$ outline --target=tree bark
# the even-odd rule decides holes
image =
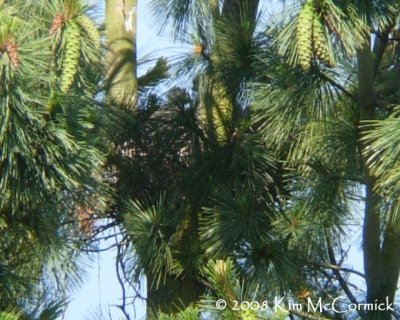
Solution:
[[[393,222],[388,225],[385,231],[384,238],[382,246],[382,257],[384,272],[386,277],[386,281],[385,294],[387,295],[390,302],[393,302],[395,295],[400,272],[400,227],[397,222]]]
[[[387,300],[391,303],[393,300],[399,274],[400,262],[398,251],[398,247],[400,236],[398,227],[394,228],[389,225],[383,234],[384,242],[381,246],[382,232],[382,226],[381,215],[379,207],[379,195],[375,192],[376,178],[371,171],[367,162],[368,156],[368,145],[364,143],[360,142],[360,155],[364,168],[365,189],[366,195],[364,216],[363,235],[364,268],[365,272],[367,291],[366,303],[379,303],[386,304]],[[376,104],[375,99],[374,76],[374,56],[370,48],[369,41],[358,54],[358,97],[360,121],[375,120],[375,110]],[[373,310],[365,313],[365,318],[369,320],[390,320],[392,314],[390,310],[382,311]],[[364,133],[365,129],[360,128],[360,138]]]
[[[202,83],[200,88],[203,92],[200,93],[199,105],[199,120],[207,136],[211,141],[222,145],[229,141],[235,129],[235,124],[240,120],[242,107],[237,105],[237,96],[243,83],[243,70],[234,70],[229,68],[229,73],[223,75],[215,78],[212,73],[201,78]],[[257,21],[256,17],[258,12],[259,0],[224,0],[221,11],[211,8],[214,13],[214,33],[216,37],[214,46],[210,55],[211,65],[213,69],[213,63],[221,67],[219,64],[228,56],[234,54],[240,58],[241,53],[237,52],[238,48],[234,46],[234,43],[241,43],[247,41],[243,47],[250,49],[253,35]],[[233,37],[230,42],[225,41],[228,36]],[[250,59],[251,52],[249,51],[246,59]]]
[[[246,17],[247,21],[252,21],[256,25],[256,20],[259,3],[259,0],[225,0],[222,9],[222,17],[229,19],[234,19],[239,23]]]
[[[106,58],[107,70],[107,96],[109,101],[128,108],[134,108],[137,95],[137,63],[136,48],[137,0],[106,0],[106,16],[105,14],[107,50]]]

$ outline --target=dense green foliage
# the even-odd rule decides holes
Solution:
[[[93,39],[72,21],[85,16],[85,8],[77,1],[54,1],[50,4],[33,1],[1,1],[0,8],[1,23],[0,50],[1,83],[0,90],[0,233],[0,310],[2,319],[12,319],[11,312],[17,310],[23,319],[54,319],[60,314],[68,288],[79,282],[77,258],[85,236],[85,228],[91,224],[89,213],[99,209],[104,205],[105,187],[101,177],[101,168],[104,162],[104,151],[99,148],[101,137],[96,135],[96,106],[93,99],[101,65],[100,56]],[[58,13],[65,13],[55,28]]]
[[[61,314],[69,289],[79,282],[77,257],[104,232],[118,233],[116,267],[121,286],[130,287],[147,280],[147,318],[152,319],[350,319],[395,319],[398,313],[367,311],[338,313],[331,310],[289,310],[287,305],[280,310],[232,310],[235,301],[273,301],[275,296],[306,306],[308,298],[329,302],[341,295],[340,308],[346,309],[350,304],[395,302],[400,269],[399,182],[399,61],[400,7],[396,1],[356,1],[314,0],[283,2],[273,11],[268,1],[250,0],[154,0],[150,2],[160,23],[170,26],[172,34],[192,46],[187,54],[172,60],[161,56],[142,77],[136,78],[136,1],[106,0],[104,48],[97,28],[90,16],[91,11],[79,0],[0,1],[0,234],[0,319],[54,319]],[[355,231],[362,228],[364,272],[356,272],[348,266],[347,243]],[[124,293],[120,308],[125,318],[130,319],[130,298]],[[348,276],[356,275],[365,291],[356,290]],[[218,298],[228,301],[225,312],[214,309]],[[165,78],[169,80],[162,93],[159,85]],[[355,211],[359,211],[363,222],[358,224]]]

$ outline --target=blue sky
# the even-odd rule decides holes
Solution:
[[[109,319],[109,312],[113,320],[124,319],[121,313],[115,305],[120,304],[121,290],[116,277],[115,264],[116,250],[111,250],[101,253],[98,257],[95,254],[91,259],[85,258],[81,260],[86,267],[83,285],[71,295],[69,304],[63,318],[65,320],[87,320]],[[138,57],[139,61],[164,55],[168,51],[173,50],[174,45],[168,35],[156,35],[160,27],[154,21],[147,1],[139,1],[139,6],[137,10],[138,14],[138,37],[137,41]],[[145,315],[145,303],[138,301],[135,306],[136,311],[136,315],[132,315],[132,319],[143,319]],[[103,13],[105,0],[88,1],[94,4]],[[143,65],[138,71],[139,74],[145,72],[148,65]],[[106,247],[113,243],[109,241],[101,245],[101,247]]]
[[[71,295],[70,302],[66,311],[63,319],[68,320],[90,320],[111,319],[116,320],[123,319],[122,314],[116,306],[121,303],[121,290],[116,275],[115,267],[116,249],[112,249],[107,251],[92,255],[90,259],[84,256],[82,260],[86,266],[86,276],[81,288]],[[132,319],[144,319],[145,313],[145,302],[138,299],[135,305],[135,309],[129,309],[131,313],[136,312],[135,316],[132,315]],[[102,249],[113,244],[114,239],[110,239],[101,244]],[[127,294],[132,294],[132,291]]]

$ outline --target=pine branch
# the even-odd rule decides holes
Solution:
[[[354,95],[341,85],[331,78],[319,70],[318,71],[318,75],[323,79],[328,82],[336,88],[343,92],[346,96],[350,98],[354,101],[357,101],[357,99],[355,95]]]
[[[340,266],[340,265],[329,263],[323,263],[312,261],[314,262],[309,262],[309,264],[317,267],[339,271],[350,273],[357,275],[365,279],[365,275],[363,273],[353,269]]]

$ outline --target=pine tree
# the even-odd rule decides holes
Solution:
[[[2,237],[0,243],[0,313],[3,318],[10,318],[14,314],[33,319],[54,319],[58,317],[69,288],[79,282],[79,270],[76,259],[84,243],[78,220],[75,215],[77,207],[85,207],[89,210],[100,210],[105,195],[100,169],[104,159],[103,152],[93,134],[95,126],[95,106],[92,101],[99,76],[93,77],[94,72],[99,72],[101,63],[94,49],[95,44],[83,36],[75,24],[72,28],[77,40],[65,35],[76,15],[85,14],[86,8],[78,1],[33,1],[1,1],[0,63],[1,72],[0,99],[0,168],[0,228]],[[76,60],[86,63],[80,65]],[[74,53],[70,48],[71,40]]]
[[[303,216],[320,225],[326,235],[327,248],[347,236],[346,221],[352,217],[351,201],[354,197],[363,203],[363,246],[365,283],[367,290],[365,299],[366,303],[394,301],[400,268],[396,244],[399,240],[396,193],[382,189],[382,185],[396,183],[392,170],[396,165],[389,149],[383,145],[394,132],[393,122],[396,112],[395,106],[398,102],[390,92],[395,84],[381,80],[397,73],[393,36],[397,31],[396,18],[399,8],[397,3],[390,1],[382,1],[363,3],[356,1],[343,2],[326,0],[322,1],[306,1],[294,15],[293,22],[287,23],[283,30],[276,30],[275,42],[277,49],[292,67],[282,65],[282,75],[274,79],[275,86],[260,85],[257,119],[265,124],[265,136],[273,139],[279,149],[288,148],[287,165],[295,173],[287,181],[294,188],[288,209],[291,215],[295,214],[300,206]],[[393,315],[389,310],[360,312],[359,316],[364,319],[391,319]],[[345,281],[340,281],[341,285],[352,302],[357,301]],[[335,261],[334,253],[328,251],[331,261]],[[299,65],[304,71],[298,70]]]

